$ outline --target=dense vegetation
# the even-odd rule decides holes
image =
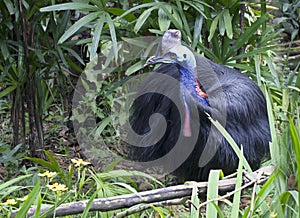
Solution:
[[[93,0],[61,1],[5,0],[0,2],[0,116],[1,120],[0,139],[0,208],[2,216],[10,217],[13,210],[20,209],[18,216],[22,218],[32,204],[37,206],[37,217],[47,216],[38,214],[42,204],[51,204],[57,206],[63,203],[131,193],[137,190],[136,177],[145,177],[154,188],[164,185],[149,175],[135,171],[125,171],[114,169],[117,160],[102,169],[90,167],[88,162],[78,160],[70,150],[76,150],[77,146],[69,134],[73,132],[70,122],[81,123],[83,118],[75,110],[71,113],[73,90],[83,72],[90,76],[99,62],[98,56],[105,56],[102,66],[113,66],[113,70],[106,72],[105,78],[98,81],[95,93],[97,100],[92,110],[97,116],[97,126],[89,131],[89,135],[103,135],[101,143],[108,145],[109,150],[114,149],[119,151],[120,137],[118,129],[114,128],[111,112],[118,92],[125,81],[129,78],[143,73],[144,59],[137,54],[124,64],[118,62],[126,55],[117,42],[125,41],[130,45],[145,45],[144,36],[160,36],[169,28],[180,29],[185,44],[215,62],[236,68],[252,78],[260,87],[266,96],[272,136],[271,157],[264,165],[276,164],[275,171],[265,184],[256,187],[254,198],[247,198],[252,189],[238,197],[238,201],[225,201],[225,207],[222,212],[218,206],[207,208],[207,216],[211,217],[217,212],[219,216],[266,217],[298,217],[300,197],[298,190],[300,159],[300,126],[299,103],[300,81],[299,71],[300,39],[299,32],[300,0],[269,1],[207,0],[187,1],[183,0],[159,1],[117,1]],[[135,216],[161,216],[198,217],[198,210],[188,210],[182,205],[174,207],[153,207]],[[88,209],[79,217],[88,216],[109,217],[114,212],[88,213]],[[243,207],[239,207],[240,199],[248,199]],[[199,201],[192,199],[195,206],[199,205]]]

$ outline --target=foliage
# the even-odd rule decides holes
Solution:
[[[13,131],[25,140],[16,140],[12,148],[8,142],[0,142],[1,164],[12,167],[21,157],[19,141],[26,143],[30,117],[25,111],[28,104],[25,93],[28,88],[26,67],[30,66],[30,75],[34,77],[38,108],[37,112],[46,122],[47,118],[64,121],[65,109],[68,105],[70,88],[78,80],[71,75],[81,74],[83,68],[89,72],[98,53],[103,54],[107,57],[106,64],[117,63],[125,57],[117,41],[129,41],[138,36],[155,35],[161,36],[166,29],[175,28],[181,30],[184,43],[215,62],[237,68],[254,79],[264,92],[268,103],[268,112],[272,134],[271,159],[267,163],[277,164],[276,171],[264,185],[257,187],[255,195],[245,208],[239,208],[240,199],[244,197],[238,191],[232,203],[226,200],[225,205],[237,215],[244,217],[297,217],[299,213],[299,162],[300,158],[299,147],[299,96],[300,88],[299,61],[292,62],[292,55],[297,55],[297,50],[291,42],[299,40],[299,0],[285,0],[272,5],[266,5],[266,1],[258,1],[242,2],[237,0],[191,1],[180,0],[160,1],[92,1],[81,0],[71,1],[56,1],[7,0],[0,3],[0,98],[0,116],[6,125],[11,120],[14,124]],[[63,170],[51,154],[46,152],[49,162],[31,157],[26,159],[41,165],[52,172],[56,173],[54,177],[40,176],[35,175],[34,181],[28,180],[33,170],[22,169],[27,175],[18,177],[6,182],[0,182],[1,213],[9,216],[14,209],[19,209],[20,216],[24,215],[31,205],[36,205],[39,211],[43,203],[47,203],[57,206],[61,203],[84,199],[90,199],[132,192],[136,186],[129,177],[147,176],[129,172],[109,170],[98,174],[88,167],[70,165],[68,170]],[[116,144],[118,133],[113,127],[111,118],[112,102],[119,88],[128,77],[139,73],[143,66],[143,60],[137,60],[138,56],[132,61],[121,66],[114,64],[114,70],[107,73],[106,77],[97,84],[98,101],[94,109],[99,119],[98,127],[89,134],[104,135],[107,142]],[[200,205],[195,189],[191,200],[194,206],[182,216],[199,217]],[[141,215],[155,216],[155,211],[162,217],[172,214],[168,209],[154,207]],[[206,212],[211,216],[225,216],[217,203],[211,203]],[[12,192],[20,188],[29,194],[27,200],[7,201],[21,196],[14,196]],[[27,33],[22,32],[22,13],[20,9],[24,9],[24,18],[27,25]],[[65,186],[67,190],[57,190],[57,186],[53,186],[56,182]],[[241,159],[238,175],[241,175],[242,165],[247,168],[247,164]],[[7,139],[3,135],[12,130],[1,129],[1,140]],[[24,34],[29,38],[27,47],[22,43]],[[59,112],[58,116],[53,115],[53,105]],[[79,113],[72,117],[75,121],[81,118]],[[285,45],[282,49],[278,44],[281,39]],[[24,179],[28,184],[15,185]],[[64,198],[59,191],[69,193]],[[15,130],[16,123],[24,126]],[[135,44],[142,45],[137,37]],[[91,62],[85,66],[86,57]],[[102,217],[111,213],[99,213]],[[209,181],[211,187],[218,187]],[[24,54],[28,51],[27,60]],[[58,131],[55,127],[52,134]],[[10,109],[12,116],[7,114]],[[275,14],[281,15],[275,19]],[[41,175],[47,171],[41,170]],[[41,182],[34,185],[37,180]]]
[[[136,185],[130,177],[144,177],[161,186],[161,183],[149,175],[134,171],[114,170],[108,172],[96,173],[91,166],[91,163],[84,161],[81,159],[73,159],[67,170],[58,169],[56,165],[57,163],[52,155],[47,153],[48,158],[52,159],[52,164],[49,164],[41,159],[30,159],[45,167],[42,172],[38,174],[37,180],[32,182],[34,185],[26,187],[15,185],[17,183],[32,176],[32,174],[23,175],[18,177],[0,185],[1,190],[0,194],[2,202],[0,209],[2,215],[9,217],[13,211],[20,217],[24,217],[33,204],[37,209],[35,215],[37,217],[46,217],[46,215],[52,212],[58,206],[63,203],[78,201],[84,199],[91,199],[91,201],[96,197],[101,198],[136,192]],[[30,190],[26,196],[19,197],[15,195],[15,191],[21,188]],[[40,214],[42,208],[45,203],[55,205],[43,214]],[[101,217],[109,217],[113,212],[100,212],[96,214]],[[88,204],[84,214],[86,214],[91,205]]]

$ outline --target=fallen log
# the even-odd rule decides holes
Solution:
[[[146,191],[130,194],[105,198],[94,199],[91,205],[89,211],[99,211],[103,212],[108,211],[127,208],[140,204],[154,204],[163,205],[168,203],[166,202],[173,202],[170,200],[180,199],[191,196],[192,190],[195,185],[198,187],[198,193],[201,194],[206,193],[207,187],[208,182],[187,182],[186,184],[178,185],[154,190]],[[245,172],[243,176],[243,189],[251,186],[254,184],[260,184],[265,182],[269,177],[274,170],[274,166],[267,166],[261,168],[254,172],[250,173]],[[48,215],[48,217],[59,216],[73,215],[82,213],[88,204],[89,200],[82,200],[82,201],[67,203],[59,205],[57,208]],[[219,181],[218,185],[219,193],[224,193],[235,190],[236,178],[227,177]],[[42,214],[49,210],[54,205],[42,205],[40,212]],[[36,208],[30,208],[26,216],[32,216],[36,213]],[[14,217],[18,211],[14,211],[11,216]],[[182,202],[182,200],[178,202]],[[170,205],[171,203],[167,204]]]

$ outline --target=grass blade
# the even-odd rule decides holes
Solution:
[[[198,188],[195,182],[193,185],[191,200],[190,217],[193,218],[199,218],[200,211],[199,204],[200,206],[200,201],[198,197]]]
[[[237,176],[235,189],[236,191],[233,198],[233,202],[231,212],[231,218],[234,218],[239,217],[239,209],[241,197],[241,190],[237,191],[237,190],[241,188],[242,184],[243,166],[241,159],[239,162],[237,173],[238,171]],[[241,155],[243,155],[243,147],[241,147]]]
[[[16,217],[26,217],[26,214],[28,210],[29,210],[31,206],[35,201],[38,198],[40,190],[40,182],[39,180],[28,196],[28,199],[24,202],[22,206],[16,215]]]
[[[209,200],[214,199],[218,197],[218,183],[220,174],[220,170],[211,170],[209,176],[208,183],[207,196],[207,200]],[[216,207],[219,207],[216,205],[214,205],[214,203],[217,204],[217,202],[212,202],[207,204],[206,217],[215,218],[217,218],[218,211],[217,211]]]
[[[298,133],[293,120],[294,119],[290,118],[289,123],[290,132],[292,144],[295,152],[297,168],[297,175],[298,187],[300,187],[300,142],[299,133]],[[300,215],[300,208],[298,205],[298,215]],[[298,193],[298,204],[300,201],[300,196]]]
[[[221,133],[231,146],[234,151],[239,158],[240,162],[242,160],[244,168],[249,172],[252,172],[252,170],[249,164],[245,158],[240,151],[240,149],[228,132],[225,129],[219,122],[214,120],[210,117],[209,118],[212,123]]]

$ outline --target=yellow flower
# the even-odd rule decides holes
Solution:
[[[55,183],[51,185],[46,185],[49,189],[53,191],[58,192],[66,191],[67,189],[67,187],[63,184]]]
[[[52,178],[53,177],[58,173],[54,172],[45,171],[44,173],[39,173],[38,175],[42,177]]]
[[[86,166],[92,164],[89,162],[85,161],[81,159],[75,160],[77,159],[71,159],[72,163],[76,164],[75,165],[75,167]]]
[[[28,195],[25,196],[21,198],[17,198],[18,201],[22,201],[23,202],[27,200],[28,199]]]
[[[3,204],[6,205],[13,205],[17,204],[17,201],[14,199],[7,199],[5,203]]]

